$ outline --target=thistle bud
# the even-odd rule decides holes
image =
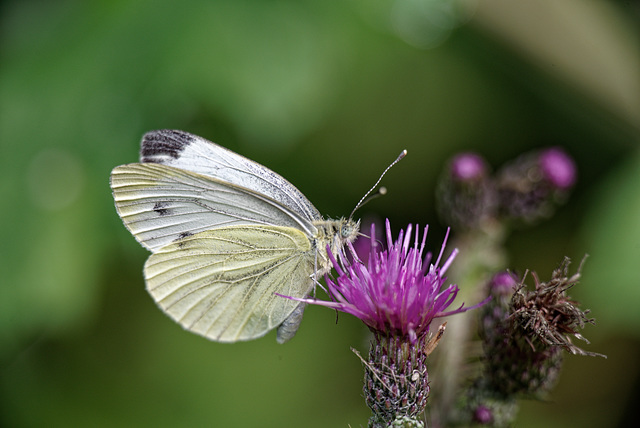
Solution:
[[[507,164],[498,172],[496,181],[500,216],[504,218],[532,223],[539,219],[549,217],[553,214],[555,207],[565,201],[576,180],[576,167],[572,158],[559,148],[550,148],[540,151],[526,154]]]
[[[455,228],[470,229],[476,229],[486,219],[493,216],[496,198],[490,175],[490,167],[480,155],[473,153],[460,153],[453,157],[449,162],[439,181],[437,195],[438,211],[444,223],[449,224]]]
[[[492,298],[485,306],[480,309],[480,329],[479,333],[483,343],[484,351],[486,355],[492,355],[500,350],[506,338],[509,333],[506,321],[509,315],[510,306],[512,298],[518,284],[518,280],[516,276],[509,272],[501,272],[493,276],[488,285],[488,293]]]

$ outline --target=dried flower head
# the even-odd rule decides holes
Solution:
[[[568,277],[569,258],[565,258],[560,267],[553,272],[551,280],[547,282],[541,282],[536,274],[532,273],[535,283],[535,290],[530,290],[512,274],[504,273],[496,275],[489,285],[489,292],[494,298],[489,304],[482,308],[480,331],[485,353],[485,378],[475,387],[487,390],[489,394],[507,397],[522,395],[539,396],[549,392],[557,381],[563,360],[563,349],[573,354],[595,356],[600,354],[584,351],[571,342],[571,336],[587,341],[577,332],[588,323],[594,324],[594,320],[587,317],[588,311],[581,310],[574,301],[567,296],[567,290],[577,283],[580,277],[579,273]]]
[[[588,323],[595,324],[595,320],[587,317],[589,310],[582,311],[570,297],[565,293],[579,281],[581,266],[576,274],[568,277],[569,258],[565,258],[559,268],[553,271],[551,279],[547,282],[541,282],[535,272],[531,273],[535,282],[535,290],[528,290],[524,284],[524,279],[514,294],[512,300],[511,316],[513,324],[528,333],[529,341],[534,350],[538,343],[547,346],[558,346],[573,354],[592,356],[603,356],[605,355],[585,351],[571,342],[571,335],[588,343],[590,342],[578,332]]]

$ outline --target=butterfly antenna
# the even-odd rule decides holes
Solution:
[[[376,193],[372,194],[372,193],[376,188],[381,181],[385,174],[397,163],[407,155],[407,150],[403,150],[400,154],[395,161],[394,161],[385,169],[376,182],[365,194],[356,205],[348,218],[352,218],[356,210],[363,206],[367,202],[379,196],[386,194],[386,187],[381,187]]]

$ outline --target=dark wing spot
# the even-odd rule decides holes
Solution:
[[[160,216],[164,216],[169,214],[170,210],[166,207],[170,204],[161,202],[156,202],[153,207],[153,211],[157,212]]]
[[[174,242],[177,242],[178,248],[183,249],[184,249],[187,243],[183,239],[193,235],[193,233],[186,231],[179,234],[178,238],[175,239]]]
[[[163,163],[172,159],[178,159],[182,151],[195,140],[194,136],[184,131],[172,130],[157,130],[145,134],[142,139],[140,155],[141,162],[158,163]]]

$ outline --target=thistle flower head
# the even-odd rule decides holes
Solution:
[[[394,242],[392,238],[390,225],[387,219],[386,224],[386,234],[387,250],[376,251],[375,224],[371,228],[371,245],[367,265],[359,260],[350,263],[343,251],[336,256],[329,251],[329,256],[338,274],[336,278],[326,277],[328,293],[333,301],[308,300],[309,302],[333,308],[354,315],[363,321],[369,328],[386,336],[407,338],[414,344],[418,338],[427,334],[433,319],[458,313],[474,308],[461,306],[455,310],[447,311],[457,295],[460,288],[452,284],[443,288],[446,281],[445,273],[455,258],[458,251],[454,250],[440,267],[446,242],[446,237],[436,262],[431,263],[432,258],[429,252],[423,258],[428,228],[424,228],[421,241],[418,226],[412,240],[412,225],[407,226],[406,232],[401,230],[398,239]],[[348,243],[350,251],[354,252],[353,247]]]
[[[446,236],[436,261],[432,262],[431,253],[424,254],[427,234],[427,227],[421,234],[418,226],[414,236],[412,225],[407,226],[406,232],[401,230],[397,240],[392,239],[390,221],[386,220],[386,249],[382,249],[376,238],[375,223],[371,225],[370,245],[367,255],[358,255],[352,243],[347,243],[347,249],[334,254],[328,246],[327,253],[337,273],[335,277],[326,276],[326,290],[332,301],[324,301],[313,299],[295,299],[308,303],[321,305],[354,315],[363,321],[374,332],[368,359],[361,358],[366,367],[364,389],[365,400],[372,411],[369,427],[404,426],[425,426],[419,419],[425,408],[430,389],[426,361],[428,355],[439,339],[440,335],[430,338],[429,329],[432,321],[436,318],[463,312],[484,304],[447,310],[457,296],[459,288],[452,284],[445,287],[446,279],[444,275],[459,251],[455,250],[442,262],[446,241]],[[366,265],[361,259],[367,258]]]

